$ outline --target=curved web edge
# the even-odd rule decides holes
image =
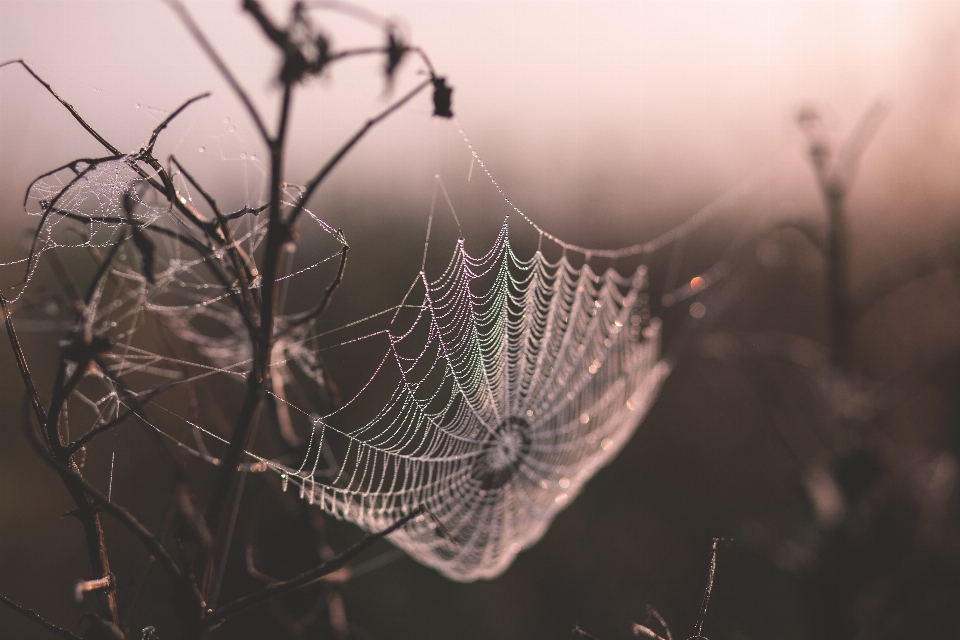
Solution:
[[[646,279],[642,265],[628,280],[611,270],[597,276],[588,264],[575,270],[565,258],[550,264],[539,251],[528,261],[519,260],[510,247],[505,226],[495,245],[484,257],[472,258],[459,244],[445,272],[433,283],[420,276],[425,294],[417,321],[430,324],[422,349],[411,327],[391,335],[389,355],[404,372],[403,382],[373,420],[352,430],[336,425],[337,411],[317,421],[321,435],[313,459],[319,460],[324,440],[338,434],[349,441],[337,478],[331,483],[320,483],[311,473],[269,465],[300,486],[301,496],[331,514],[372,531],[383,528],[422,503],[447,529],[442,535],[433,519],[422,517],[391,537],[393,542],[419,561],[460,582],[495,577],[506,570],[518,552],[542,538],[554,517],[580,493],[584,484],[622,449],[646,414],[670,369],[659,357],[659,321],[640,314]],[[404,358],[399,351],[406,341],[414,341],[416,357]],[[488,289],[477,292],[476,282],[483,277],[494,279]],[[362,392],[347,404],[362,401]]]

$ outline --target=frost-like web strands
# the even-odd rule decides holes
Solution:
[[[36,180],[29,188],[25,202],[27,213],[41,218],[38,230],[31,244],[28,257],[11,263],[1,263],[0,267],[21,263],[26,265],[25,284],[33,275],[39,255],[50,250],[67,248],[90,247],[101,248],[114,244],[125,223],[125,213],[120,204],[124,195],[130,193],[138,205],[133,213],[133,218],[138,224],[149,225],[164,215],[169,205],[159,206],[144,202],[130,187],[140,176],[135,169],[145,166],[134,156],[123,157],[77,160]],[[86,223],[78,226],[77,221]]]
[[[471,257],[460,240],[445,270],[432,281],[421,271],[402,304],[374,317],[383,328],[372,332],[366,320],[352,326],[360,334],[332,346],[361,342],[382,345],[375,369],[359,392],[331,413],[324,402],[305,403],[294,389],[312,386],[313,396],[330,393],[321,357],[329,334],[313,322],[288,330],[283,317],[272,355],[271,392],[284,439],[304,442],[305,453],[295,461],[249,452],[245,465],[249,470],[275,472],[308,502],[368,530],[380,530],[421,505],[431,512],[391,535],[391,540],[416,559],[457,581],[491,578],[505,571],[519,551],[538,542],[557,513],[573,500],[593,474],[620,451],[650,407],[669,368],[660,358],[660,323],[647,309],[645,266],[626,277],[612,269],[596,274],[589,263],[575,268],[564,255],[553,263],[539,251],[525,260],[512,251],[506,222],[492,248],[483,256]],[[158,390],[190,387],[209,377],[225,377],[242,384],[252,362],[251,340],[231,298],[237,291],[212,275],[211,262],[227,263],[225,248],[206,243],[206,254],[181,238],[205,242],[166,202],[139,195],[143,177],[123,158],[48,177],[34,185],[30,196],[45,217],[35,248],[36,255],[55,247],[107,247],[127,237],[98,294],[83,313],[112,346],[102,357],[108,368],[98,379],[103,391],[79,399],[96,415],[72,426],[75,436],[144,403],[136,418],[213,465],[220,463],[206,445],[225,439],[200,416],[185,415],[181,402],[167,400]],[[157,257],[151,285],[127,231],[129,214],[152,228]],[[253,259],[265,233],[264,214],[251,213],[232,221],[234,241]],[[342,236],[311,214],[304,217],[339,244]],[[305,268],[310,269],[339,255],[339,250]],[[162,426],[172,419],[184,425],[180,430]],[[314,427],[298,437],[304,422]]]
[[[374,377],[396,370],[400,381],[377,416],[360,426],[339,423],[340,411],[318,420],[318,440],[309,456],[319,461],[319,447],[333,447],[338,437],[347,441],[336,478],[324,481],[300,470],[278,469],[301,486],[301,494],[328,512],[371,530],[383,528],[419,505],[425,505],[448,531],[441,531],[432,518],[420,518],[390,539],[415,558],[457,581],[496,577],[506,569],[520,550],[537,542],[556,514],[578,494],[587,480],[619,452],[649,408],[668,370],[659,359],[659,321],[648,321],[644,304],[645,268],[624,279],[612,269],[597,275],[588,265],[576,269],[564,257],[552,264],[539,251],[529,260],[521,260],[510,248],[506,224],[495,246],[484,257],[473,258],[460,242],[442,276],[430,282],[421,273],[422,303],[411,325],[389,329],[389,353]],[[368,401],[363,390],[350,404]]]

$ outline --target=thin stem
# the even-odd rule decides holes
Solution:
[[[58,626],[48,621],[31,609],[24,607],[13,602],[6,597],[0,594],[0,603],[4,604],[23,616],[31,620],[59,637],[71,640],[81,640],[80,638],[68,630]]]
[[[289,224],[294,224],[304,209],[308,200],[330,172],[368,131],[412,99],[423,90],[433,83],[432,77],[418,85],[404,96],[370,119],[326,162],[305,187],[289,217]]]
[[[140,413],[147,403],[151,402],[159,394],[180,384],[183,380],[176,380],[154,388],[133,402],[128,410],[113,420],[95,426],[67,446],[67,454],[72,455],[96,437],[121,424],[131,417],[140,417]]]
[[[259,591],[243,597],[214,611],[204,620],[208,627],[282,594],[295,590],[337,570],[382,538],[402,527],[409,521],[423,513],[423,507],[417,507],[413,511],[385,529],[368,535],[337,556],[311,569],[288,581],[268,585]]]
[[[712,544],[708,581],[704,594],[697,622],[694,630],[695,638],[702,637],[702,629],[707,608],[712,592],[716,567],[716,559],[718,543],[722,539],[714,538]]]
[[[87,173],[100,164],[118,159],[122,156],[112,156],[103,158],[76,160],[53,171],[42,175],[37,178],[28,186],[24,198],[25,206],[30,192],[36,183],[46,177],[66,168],[69,168],[76,174],[56,195],[49,203],[44,204],[44,210],[31,243],[23,279],[13,286],[19,286],[26,283],[29,278],[37,257],[37,242],[41,232],[44,227],[49,216],[54,212],[62,215],[62,211],[56,207],[57,203],[72,186],[84,178]],[[88,164],[82,170],[78,169],[80,163]]]
[[[260,323],[258,339],[252,340],[253,364],[247,378],[247,392],[236,423],[205,513],[210,530],[219,533],[219,522],[241,458],[247,447],[253,425],[258,418],[266,395],[266,383],[270,366],[276,318],[278,314],[279,290],[277,284],[283,247],[293,240],[290,231],[293,225],[284,223],[281,218],[281,189],[285,143],[292,100],[292,85],[285,82],[276,138],[264,137],[269,146],[271,162],[269,193],[269,214],[264,262],[261,273]],[[229,539],[230,531],[224,533]]]
[[[228,295],[241,313],[242,318],[250,331],[256,332],[256,327],[252,323],[252,318],[243,312],[242,302],[233,287],[233,283],[221,268],[218,262],[214,259],[216,255],[215,251],[191,236],[179,232],[154,225],[143,227],[144,231],[161,234],[176,240],[196,251],[201,256],[213,275],[225,289]],[[123,218],[113,217],[94,217],[62,210],[55,210],[57,214],[67,218],[88,223],[92,221],[121,224],[126,222]]]
[[[14,355],[32,407],[40,425],[46,423],[46,413],[36,387],[14,325],[7,301],[2,292],[0,292],[0,305],[2,309],[6,328]]]
[[[341,251],[341,257],[337,274],[327,287],[321,300],[314,308],[296,316],[288,320],[285,332],[287,332],[310,321],[323,314],[332,298],[333,294],[342,282],[349,246],[344,244]]]
[[[247,94],[198,26],[183,4],[178,0],[164,0],[178,16],[188,31],[235,93],[244,106],[265,143],[269,144],[270,136],[256,108]]]
[[[113,155],[122,157],[123,153],[107,141],[82,118],[73,106],[56,93],[51,86],[38,75],[33,70],[23,59],[17,59],[0,64],[0,68],[13,64],[19,64],[32,76],[62,105],[66,108],[77,122]]]
[[[141,151],[140,155],[144,157],[152,157],[153,149],[161,132],[181,113],[193,103],[210,96],[211,92],[205,92],[189,99],[185,102],[162,121],[153,131],[148,143],[145,148]]]
[[[252,328],[256,327],[259,321],[257,306],[250,289],[250,278],[253,274],[249,264],[249,258],[242,254],[233,238],[226,217],[222,214],[216,201],[172,155],[171,161],[190,183],[201,195],[211,208],[217,220],[220,231],[223,236],[224,245],[238,281],[245,308],[244,313],[250,316],[248,327]],[[253,332],[251,338],[255,337]]]

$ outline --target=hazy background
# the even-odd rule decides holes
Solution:
[[[578,245],[612,247],[635,243],[677,223],[748,176],[763,176],[742,202],[742,210],[772,220],[823,215],[794,117],[804,105],[815,105],[839,138],[878,99],[891,111],[866,154],[850,201],[855,281],[899,256],[929,252],[956,235],[960,188],[960,8],[952,1],[465,2],[364,2],[381,14],[397,17],[411,41],[422,46],[453,87],[456,122],[432,120],[428,96],[419,98],[369,136],[337,171],[313,207],[326,221],[343,228],[352,247],[348,277],[331,312],[334,323],[394,304],[416,270],[436,173],[451,191],[471,251],[485,249],[509,209],[472,159],[459,131],[462,127],[508,197],[543,227]],[[625,636],[625,620],[642,618],[643,604],[657,602],[684,638],[699,604],[709,536],[742,533],[799,495],[788,457],[724,366],[702,363],[679,369],[639,435],[559,518],[548,536],[500,580],[461,587],[405,559],[346,588],[347,615],[378,637],[560,638],[578,621],[604,639]],[[0,1],[0,61],[23,57],[120,150],[137,150],[158,121],[187,98],[210,89],[214,97],[187,111],[161,140],[158,158],[176,152],[228,206],[259,201],[263,150],[242,110],[169,9],[159,2]],[[69,596],[72,580],[86,571],[75,528],[61,521],[63,490],[44,470],[34,477],[20,464],[31,457],[17,424],[3,424],[0,440],[0,590],[68,625],[76,620]],[[17,67],[0,69],[0,262],[25,253],[21,202],[27,183],[45,170],[102,151],[40,86]],[[718,581],[719,618],[734,621],[710,638],[822,637],[831,615],[808,627],[811,586],[755,547],[737,556],[724,597]],[[378,61],[341,66],[305,92],[296,107],[289,169],[292,181],[303,181],[332,148],[385,103]],[[822,339],[818,261],[793,245],[784,250],[800,266],[752,284],[730,326],[753,329],[777,326]],[[270,80],[278,61],[234,1],[189,3],[189,7],[209,38],[267,114],[277,93]],[[865,348],[881,371],[911,349],[878,334]],[[935,315],[946,329],[916,348],[944,352],[957,346],[952,307]],[[2,406],[19,408],[20,385],[6,347],[2,347]],[[329,22],[334,43],[358,42],[377,34],[340,21]],[[0,609],[0,638],[36,633]],[[419,80],[409,59],[393,96]],[[897,321],[924,313],[908,298]],[[4,285],[18,278],[17,269],[3,268]],[[729,227],[740,223],[736,206],[726,217]],[[702,233],[696,246],[719,252]],[[922,331],[900,323],[894,335]],[[281,17],[286,3],[267,3]],[[134,468],[124,483],[137,486]]]
[[[637,238],[652,220],[686,214],[799,143],[793,117],[803,104],[818,105],[833,128],[842,133],[877,99],[894,108],[866,161],[864,189],[856,196],[874,203],[958,189],[950,175],[959,137],[957,11],[953,2],[764,2],[481,2],[368,3],[383,15],[397,17],[411,40],[423,46],[453,85],[456,115],[510,198],[544,225],[557,227],[591,212]],[[228,116],[240,135],[237,149],[256,154],[257,143],[238,105],[168,8],[158,2],[4,2],[0,2],[0,59],[24,58],[122,149],[138,148],[158,120],[186,98],[211,89],[215,98],[191,111],[171,135],[171,149],[183,156],[223,129],[221,119]],[[389,193],[390,201],[428,199],[433,172],[466,177],[470,161],[452,123],[432,123],[426,96],[370,136],[338,173],[339,182],[327,192],[348,188],[353,198]],[[2,193],[15,199],[27,181],[53,164],[98,150],[67,114],[19,69],[5,69],[0,80],[0,143],[3,147]],[[292,173],[305,172],[346,133],[378,107],[382,91],[377,74],[353,71],[379,66],[379,61],[338,68],[298,101]],[[275,96],[270,80],[277,59],[234,2],[199,2],[189,5],[200,25],[261,106]],[[334,20],[329,30],[335,42],[350,43],[371,32]],[[874,211],[867,227],[897,225]],[[911,188],[934,181],[937,191]],[[406,85],[416,80],[408,60]],[[363,182],[363,195],[349,186]]]

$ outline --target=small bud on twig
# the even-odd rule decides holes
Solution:
[[[434,88],[434,94],[433,98],[434,104],[434,115],[439,117],[452,118],[454,114],[451,109],[453,88],[447,85],[445,77],[433,76],[432,81]]]
[[[85,593],[105,589],[112,589],[114,586],[114,575],[111,573],[99,579],[77,581],[74,590],[74,600],[78,605],[83,603]]]

